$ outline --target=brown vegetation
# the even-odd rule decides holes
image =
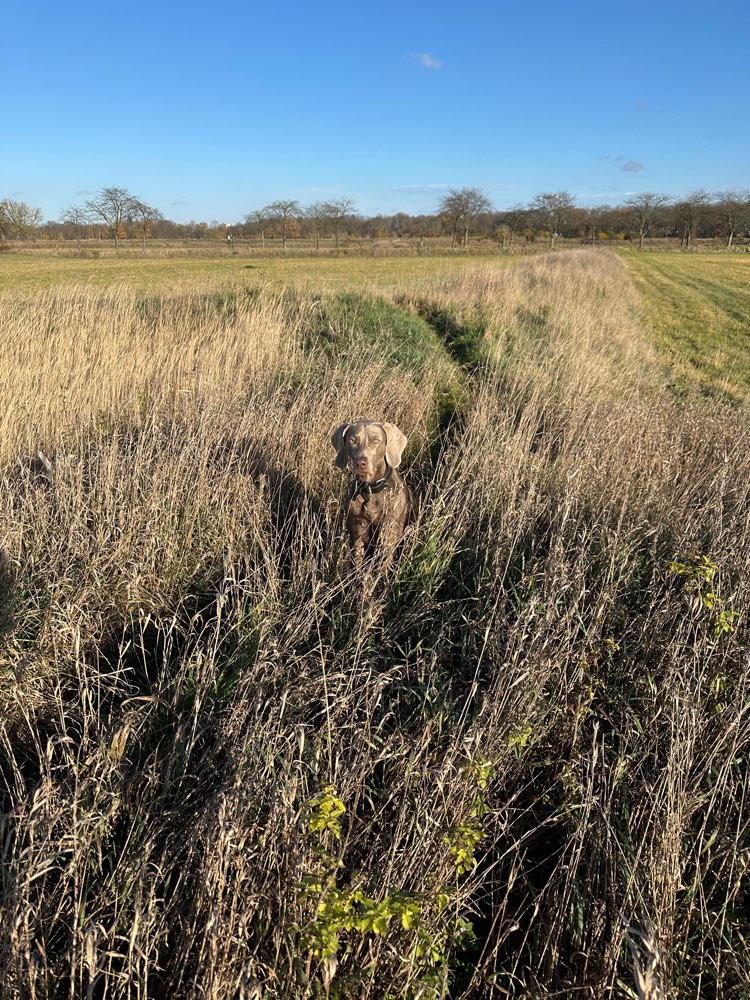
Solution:
[[[748,959],[748,643],[745,616],[750,587],[750,472],[746,413],[688,394],[676,400],[641,324],[639,299],[615,255],[579,251],[524,260],[506,270],[474,268],[379,297],[244,289],[145,296],[126,288],[3,295],[0,358],[0,547],[3,551],[0,672],[0,980],[8,997],[464,997],[627,996],[736,996],[750,978]],[[407,480],[422,496],[421,512],[396,569],[355,582],[341,560],[340,475],[331,464],[329,434],[342,419],[359,412],[397,423],[410,438]]]
[[[403,212],[368,217],[358,214],[352,199],[344,198],[302,206],[292,198],[280,199],[231,223],[196,221],[176,223],[122,187],[102,188],[92,200],[64,209],[57,222],[41,223],[41,210],[7,199],[0,201],[0,249],[6,248],[5,240],[75,241],[78,252],[84,239],[89,251],[110,240],[117,252],[124,237],[140,241],[145,251],[148,238],[212,246],[215,253],[221,243],[232,253],[242,245],[247,250],[331,252],[358,247],[359,252],[378,252],[396,242],[422,252],[447,244],[448,249],[476,247],[486,243],[509,251],[515,246],[547,241],[552,249],[562,238],[593,244],[624,240],[643,248],[646,240],[668,240],[670,244],[689,251],[699,240],[729,249],[738,245],[747,250],[750,236],[750,190],[732,188],[712,194],[701,188],[676,199],[662,192],[644,192],[629,196],[622,205],[603,204],[586,207],[576,204],[575,196],[566,190],[541,192],[525,204],[517,204],[505,210],[495,210],[485,192],[475,188],[449,188],[441,198],[434,213],[411,215]]]

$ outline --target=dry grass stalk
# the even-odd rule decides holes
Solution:
[[[730,990],[750,973],[738,942],[747,929],[741,901],[750,850],[745,757],[749,744],[746,609],[750,577],[750,470],[746,415],[702,400],[673,400],[638,318],[637,300],[618,261],[608,255],[573,253],[530,260],[502,274],[481,270],[389,296],[421,362],[396,364],[381,305],[346,311],[302,293],[243,292],[144,297],[129,290],[52,292],[36,299],[6,294],[0,368],[5,408],[0,427],[0,548],[3,552],[0,755],[0,964],[8,997],[172,997],[431,996],[610,995],[632,976],[618,913],[645,913],[662,954],[638,938],[639,990],[665,990]],[[363,586],[342,570],[338,472],[331,467],[328,434],[342,419],[361,414],[392,419],[412,437],[411,478],[424,502],[396,570]],[[338,832],[310,816],[338,800],[344,807]],[[382,337],[361,343],[368,308],[380,319]],[[313,944],[325,933],[338,935],[329,955]],[[344,928],[338,905],[360,922]]]

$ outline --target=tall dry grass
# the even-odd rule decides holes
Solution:
[[[0,545],[4,554],[0,667],[1,983],[7,997],[353,997],[740,996],[750,972],[744,941],[748,930],[747,633],[750,474],[745,413],[671,396],[640,321],[638,300],[616,257],[592,251],[533,259],[499,274],[479,269],[377,302],[249,291],[142,297],[128,290],[51,292],[37,300],[8,294],[3,301]],[[331,467],[330,432],[343,418],[388,417],[410,435],[409,476],[423,503],[397,566],[353,578],[342,552],[339,473]],[[397,321],[409,364],[396,363],[391,328]]]

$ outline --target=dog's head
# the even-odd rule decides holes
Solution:
[[[395,468],[400,464],[402,454],[407,444],[407,439],[401,430],[392,423],[369,420],[356,420],[342,423],[332,435],[332,444],[336,452],[335,465],[342,469],[349,469],[364,482],[372,482],[383,477],[388,467]]]

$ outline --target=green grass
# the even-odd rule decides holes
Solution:
[[[324,344],[331,354],[357,372],[367,365],[367,359],[377,355],[388,360],[382,377],[388,382],[391,368],[401,365],[419,376],[432,369],[435,380],[435,407],[429,432],[432,436],[462,410],[467,401],[466,372],[451,353],[448,338],[426,319],[379,296],[369,296],[353,291],[344,291],[321,299],[317,320],[316,341]]]
[[[371,297],[351,291],[338,294],[322,302],[320,317],[320,333],[335,350],[353,349],[355,353],[368,348],[378,349],[394,364],[403,364],[413,370],[419,370],[445,352],[445,346],[432,327],[423,319],[379,297]]]
[[[654,335],[655,343],[670,354],[675,389],[682,391],[696,384],[709,395],[717,394],[736,400],[746,399],[750,390],[750,257],[725,254],[664,254],[631,252],[622,255],[628,270],[643,298],[645,317]]]
[[[513,261],[514,257],[428,257],[250,258],[237,256],[193,258],[143,257],[62,258],[31,252],[0,254],[0,290],[15,289],[33,291],[69,284],[104,286],[122,283],[141,289],[166,291],[211,280],[219,284],[287,285],[298,284],[314,288],[348,289],[369,286],[391,288],[395,285],[411,285],[427,279],[458,273],[477,263],[489,268],[504,267]]]

